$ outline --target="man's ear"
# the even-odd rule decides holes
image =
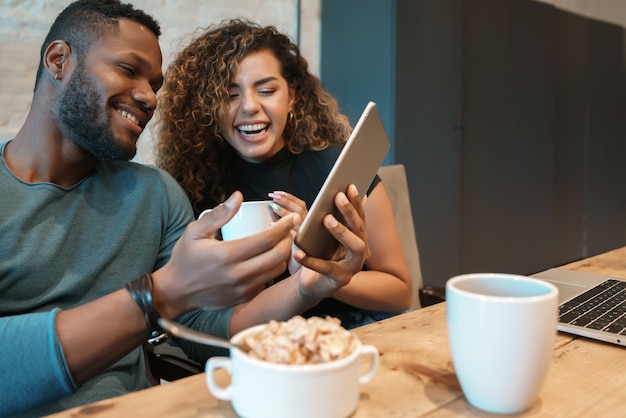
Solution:
[[[64,76],[64,71],[67,66],[66,61],[71,54],[71,50],[68,44],[65,41],[57,40],[52,42],[44,52],[44,65],[49,74],[56,80],[62,80]]]

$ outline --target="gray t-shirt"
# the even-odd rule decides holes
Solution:
[[[55,317],[60,310],[56,309],[52,311],[0,317],[0,335],[2,351],[0,355],[0,396],[2,403],[0,410],[0,417],[13,417],[17,412],[29,410],[37,406],[71,395],[77,388],[68,372],[59,341],[55,336]]]
[[[88,382],[72,394],[76,387],[69,373],[54,331],[54,310],[75,307],[124,287],[125,283],[138,277],[144,272],[152,272],[166,263],[174,245],[194,215],[184,192],[172,177],[155,167],[124,161],[98,162],[93,173],[68,190],[50,183],[26,183],[15,176],[4,161],[4,142],[0,147],[0,336],[3,340],[0,362],[0,391],[7,404],[36,406],[65,395],[72,395],[42,409],[31,411],[30,415],[39,416],[147,387],[143,351],[137,348],[101,375]],[[229,316],[225,316],[226,323],[205,325],[208,331],[227,333]],[[46,393],[37,392],[37,383],[45,381]],[[13,415],[4,403],[1,414]],[[196,312],[195,322],[203,315]]]

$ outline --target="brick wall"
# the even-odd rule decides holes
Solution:
[[[30,106],[36,70],[39,63],[39,50],[50,25],[56,16],[70,1],[64,0],[0,0],[0,141],[13,137],[23,122]],[[129,0],[134,4],[152,14],[160,22],[163,33],[161,41],[165,65],[178,49],[183,46],[196,29],[207,26],[226,18],[245,17],[263,24],[272,24],[296,38],[298,26],[296,0]],[[300,45],[315,72],[319,66],[319,0],[302,0],[301,5],[301,28]],[[140,139],[138,159],[145,162],[152,162],[149,128]]]

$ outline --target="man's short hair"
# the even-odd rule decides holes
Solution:
[[[157,38],[162,34],[159,24],[154,18],[143,11],[137,9],[131,4],[123,3],[118,0],[78,0],[66,7],[57,17],[51,27],[43,43],[40,53],[40,61],[36,76],[35,89],[38,85],[44,69],[44,53],[51,43],[56,40],[64,40],[72,49],[72,53],[83,59],[92,43],[107,34],[114,33],[119,30],[119,19],[124,18],[134,21],[150,29]]]

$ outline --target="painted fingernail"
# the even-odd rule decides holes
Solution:
[[[275,211],[279,211],[282,210],[282,207],[276,203],[274,202],[270,202],[268,205],[271,209]]]

